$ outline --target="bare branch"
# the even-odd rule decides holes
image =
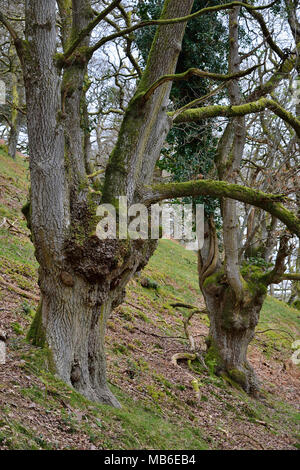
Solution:
[[[153,83],[145,93],[144,100],[147,101],[157,88],[163,84],[169,81],[174,81],[187,80],[194,76],[215,80],[222,81],[228,81],[246,76],[260,66],[260,63],[248,69],[232,74],[228,74],[226,75],[217,73],[213,73],[195,68],[191,68],[186,71],[182,73],[165,75],[161,77],[154,83]]]

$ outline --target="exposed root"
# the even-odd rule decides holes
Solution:
[[[172,365],[176,367],[180,367],[177,362],[178,360],[185,359],[188,361],[189,368],[190,366],[191,361],[196,359],[197,357],[196,353],[191,353],[184,352],[180,353],[177,353],[172,356],[171,361]],[[187,376],[191,379],[190,383],[195,393],[195,397],[200,400],[199,380],[196,378],[188,372],[184,371]]]
[[[171,363],[175,366],[179,367],[177,361],[180,360],[184,359],[189,360],[194,360],[197,358],[196,354],[195,354],[184,352],[180,353],[177,353],[173,355],[171,359]]]

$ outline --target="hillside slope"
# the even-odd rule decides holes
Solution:
[[[249,352],[250,359],[263,384],[263,400],[254,400],[215,377],[197,361],[180,361],[178,367],[171,362],[173,354],[190,351],[182,323],[187,313],[185,309],[171,307],[172,303],[182,302],[203,307],[203,301],[198,288],[195,255],[172,241],[161,241],[158,249],[140,278],[133,279],[128,287],[126,301],[114,313],[108,323],[107,342],[108,376],[114,392],[124,407],[119,410],[89,402],[57,379],[48,369],[44,351],[27,344],[25,336],[36,308],[39,295],[37,283],[37,265],[26,225],[20,210],[26,199],[29,185],[27,163],[20,155],[15,163],[8,157],[4,147],[0,148],[0,327],[8,333],[7,364],[0,367],[0,449],[296,449],[299,445],[299,369],[291,364],[291,342],[299,336],[299,312],[272,298],[268,298],[264,306],[258,332]],[[204,349],[208,326],[207,316],[199,313],[192,318],[190,331],[200,349]],[[192,378],[198,379],[199,393],[193,387]],[[144,278],[150,280],[147,287],[142,287]]]

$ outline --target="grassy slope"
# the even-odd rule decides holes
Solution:
[[[178,301],[204,306],[198,289],[195,254],[170,241],[161,241],[158,249],[143,274],[158,283],[158,289],[142,288],[139,277],[130,282],[125,303],[119,307],[109,321],[107,335],[108,371],[113,390],[123,404],[123,408],[119,410],[89,402],[59,381],[48,369],[44,352],[26,344],[25,334],[37,304],[0,284],[0,324],[9,334],[7,365],[0,367],[0,448],[40,449],[75,448],[137,449],[142,448],[156,449],[255,448],[295,448],[298,415],[294,405],[297,399],[297,377],[294,372],[280,371],[290,356],[291,334],[295,339],[299,331],[299,313],[276,300],[268,298],[264,306],[258,331],[274,328],[256,337],[250,351],[250,356],[264,382],[266,400],[257,402],[228,386],[202,369],[200,364],[195,363],[191,371],[184,362],[177,368],[169,364],[173,353],[189,350],[184,338],[182,318],[184,310],[171,308],[170,303]],[[0,228],[0,276],[13,285],[37,295],[36,274],[37,266],[30,241],[24,234],[28,232],[20,211],[28,190],[27,163],[19,157],[16,163],[7,157],[4,148],[0,148],[0,224],[5,217],[18,231],[5,224]],[[199,345],[204,347],[204,338],[207,333],[208,321],[204,314],[193,318],[191,330]],[[190,373],[199,380],[201,400],[196,398],[192,387]]]

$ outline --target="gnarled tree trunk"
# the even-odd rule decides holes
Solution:
[[[250,268],[244,272],[243,287],[243,300],[238,302],[235,293],[229,282],[227,275],[219,259],[218,244],[214,223],[211,219],[206,225],[206,237],[204,246],[199,255],[199,284],[204,297],[209,315],[210,325],[209,336],[207,340],[207,348],[206,361],[213,372],[226,378],[233,383],[237,384],[249,394],[256,395],[259,389],[259,384],[254,372],[247,359],[247,352],[249,344],[254,337],[255,329],[259,319],[259,315],[267,290],[265,285],[252,277]]]
[[[57,263],[46,269],[40,267],[39,278],[42,300],[28,336],[35,344],[49,349],[49,364],[63,380],[91,400],[118,406],[120,405],[108,388],[106,378],[105,339],[106,322],[113,309],[122,302],[125,292],[125,287],[133,273],[144,266],[156,246],[153,242],[146,253],[141,247],[138,240],[129,252],[123,249],[123,256],[128,259],[118,266],[115,256],[118,252],[121,257],[122,247],[114,240],[100,244],[96,237],[90,241],[90,245],[83,248],[73,244],[66,249],[66,258],[63,267],[58,267]]]
[[[225,198],[221,200],[221,211],[223,223],[223,238],[225,257],[222,265],[219,258],[218,243],[215,227],[212,219],[207,223],[206,242],[203,248],[199,253],[199,284],[205,299],[210,319],[210,330],[207,342],[208,349],[206,358],[207,362],[216,373],[224,376],[238,384],[248,393],[256,394],[258,389],[258,383],[252,369],[247,360],[247,350],[257,324],[261,307],[266,293],[266,289],[261,292],[256,290],[252,291],[250,286],[242,276],[240,270],[239,224],[236,201]],[[244,148],[246,134],[244,117],[232,119],[228,125],[219,143],[216,161],[219,177],[224,180],[235,183],[237,179]],[[238,27],[239,7],[234,7],[229,14],[229,73],[237,73],[240,69],[240,59],[238,51]],[[232,105],[240,104],[241,96],[238,80],[232,80],[228,86],[229,97]]]
[[[247,359],[247,353],[248,347],[255,334],[255,329],[258,322],[261,309],[267,294],[267,289],[270,284],[279,282],[284,278],[285,264],[285,259],[289,255],[291,248],[288,243],[290,236],[286,234],[282,235],[275,265],[271,271],[266,271],[261,267],[253,265],[245,260],[241,265],[238,271],[243,287],[243,295],[241,300],[237,298],[224,267],[225,262],[220,259],[216,229],[212,218],[205,223],[205,233],[204,246],[198,253],[198,262],[199,284],[205,300],[210,321],[210,328],[207,340],[207,347],[206,362],[213,372],[222,376],[233,384],[236,384],[248,393],[254,396],[259,395],[260,385],[254,371]]]
[[[89,42],[88,34],[81,43],[81,48],[73,58],[63,64],[62,80],[60,66],[55,60],[56,46],[56,2],[52,0],[32,0],[26,2],[26,41],[22,46],[22,62],[25,80],[30,154],[31,194],[30,223],[37,259],[40,265],[39,278],[42,300],[29,334],[34,343],[47,346],[53,367],[62,379],[90,399],[117,406],[118,402],[107,387],[104,342],[106,322],[111,312],[123,299],[126,285],[135,272],[143,268],[155,249],[156,240],[100,240],[96,235],[96,209],[100,202],[99,195],[89,191],[85,158],[85,137],[81,116],[84,80],[87,64],[86,52]],[[139,201],[139,185],[150,182],[163,143],[170,126],[170,120],[165,111],[171,87],[169,83],[159,88],[146,103],[140,94],[163,74],[174,73],[185,25],[181,23],[158,27],[145,73],[125,115],[117,144],[108,164],[101,203],[109,202],[114,204],[119,196],[128,196],[128,203]],[[66,51],[80,31],[84,30],[94,17],[88,1],[73,0],[71,9],[66,2],[57,2],[64,25],[63,47]],[[193,0],[182,2],[166,1],[162,16],[168,18],[184,16],[190,12]]]

